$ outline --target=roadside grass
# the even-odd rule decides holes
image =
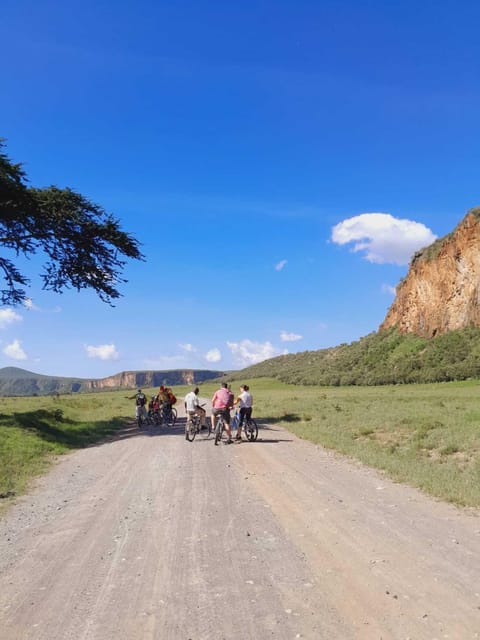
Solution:
[[[480,507],[480,386],[478,381],[373,387],[305,387],[284,384],[272,379],[258,379],[246,380],[254,397],[254,416],[262,422],[280,424],[299,437],[352,457],[367,465],[383,471],[394,480],[419,488],[433,496],[463,506]]]
[[[75,449],[99,443],[125,425],[127,421],[133,417],[132,402],[124,391],[58,396],[0,398],[0,499],[7,499],[24,492],[32,478],[44,472],[51,463],[54,457]]]
[[[369,466],[381,470],[394,480],[419,488],[433,496],[463,506],[480,507],[480,385],[478,381],[372,387],[322,387],[289,385],[267,377],[243,381],[249,385],[254,397],[254,417],[262,424],[279,424],[299,437],[352,457]],[[45,471],[53,458],[73,449],[98,444],[124,426],[134,416],[133,389],[54,397],[0,398],[0,499],[15,496],[25,491],[32,477]],[[209,382],[199,385],[201,398],[210,399],[219,384]],[[173,390],[180,402],[191,386],[177,386]],[[239,382],[233,382],[233,390],[237,395]],[[156,389],[146,389],[147,396],[154,395]]]

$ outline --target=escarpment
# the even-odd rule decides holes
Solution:
[[[395,300],[380,327],[380,331],[395,327],[402,333],[413,333],[422,337],[429,338],[451,331],[473,326],[480,326],[480,207],[470,210],[454,231],[414,255],[407,275],[397,287]]]

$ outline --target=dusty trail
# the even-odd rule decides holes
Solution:
[[[19,501],[0,522],[0,639],[5,640],[128,640],[147,639],[164,640],[363,639],[480,639],[480,520],[478,515],[430,500],[414,490],[387,481],[378,474],[296,438],[277,427],[261,431],[258,442],[215,447],[212,441],[185,442],[181,425],[170,430],[160,429],[140,433],[132,426],[117,440],[64,457],[30,495]]]

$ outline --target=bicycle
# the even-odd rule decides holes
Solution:
[[[175,425],[177,418],[177,411],[175,407],[168,405],[169,408],[162,406],[160,413],[160,424],[164,424],[167,426],[172,427]]]
[[[247,439],[252,442],[257,440],[258,434],[258,428],[257,424],[253,418],[247,418],[244,424],[244,429]]]
[[[185,436],[188,441],[193,442],[197,434],[201,434],[204,439],[208,439],[211,433],[211,423],[206,421],[202,431],[201,424],[201,417],[197,413],[192,416],[187,418],[185,429]],[[203,407],[205,405],[199,405]]]
[[[214,442],[215,445],[218,445],[222,438],[223,432],[225,429],[225,418],[223,413],[218,413],[216,417],[215,427],[214,434],[215,435]],[[229,439],[231,440],[227,442],[233,442],[233,440]]]
[[[235,413],[231,420],[231,428],[233,434],[233,430],[237,431],[238,429],[240,417],[239,411],[238,408],[235,412]]]
[[[141,428],[148,422],[148,418],[146,410],[144,406],[139,405],[137,406],[136,407],[136,415],[137,425],[139,429],[143,429]]]
[[[151,409],[150,411],[149,409],[147,416],[147,420],[148,424],[154,426],[158,426],[160,425],[162,421],[159,409]]]
[[[237,409],[232,419],[231,425],[232,433],[235,429],[238,435],[241,426],[245,432],[246,440],[252,441],[256,441],[258,437],[258,427],[256,422],[251,418],[245,418],[244,422],[240,425],[240,413]],[[241,436],[237,436],[239,440]]]

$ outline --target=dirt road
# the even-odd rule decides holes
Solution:
[[[258,442],[215,447],[212,440],[186,443],[181,426],[139,433],[132,424],[117,440],[63,457],[30,495],[20,500],[0,522],[0,639],[5,640],[202,640],[329,639],[404,640],[480,638],[480,515],[435,502],[415,490],[391,483],[377,473],[301,440],[276,427],[261,430]]]

